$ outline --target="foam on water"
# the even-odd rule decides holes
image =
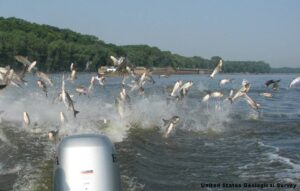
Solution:
[[[121,142],[128,137],[128,130],[133,126],[145,129],[150,129],[156,127],[161,127],[163,124],[162,118],[168,119],[177,114],[181,119],[176,129],[199,133],[211,131],[219,135],[227,132],[228,128],[225,124],[235,120],[230,116],[238,114],[242,116],[242,120],[261,120],[260,116],[257,112],[253,111],[242,101],[232,104],[227,101],[211,100],[207,103],[201,103],[201,93],[211,87],[210,82],[204,83],[200,81],[196,82],[189,93],[187,97],[180,102],[175,101],[167,104],[166,98],[168,95],[163,91],[155,91],[154,87],[149,94],[142,98],[130,92],[131,100],[130,106],[125,111],[124,117],[120,117],[116,109],[114,102],[119,90],[120,79],[110,82],[107,88],[100,89],[96,87],[90,96],[80,96],[73,91],[75,85],[66,81],[66,88],[73,97],[75,109],[80,111],[76,118],[73,117],[73,113],[65,107],[62,102],[57,102],[53,103],[53,98],[57,93],[57,86],[53,87],[49,87],[49,96],[47,99],[43,92],[30,84],[34,83],[34,79],[30,79],[27,87],[21,88],[10,87],[5,90],[0,102],[0,110],[5,110],[1,115],[0,141],[11,147],[16,153],[20,144],[24,144],[34,151],[42,152],[36,159],[28,153],[23,154],[21,162],[6,169],[5,173],[19,173],[18,178],[14,185],[14,190],[36,190],[37,186],[41,190],[49,190],[49,184],[43,180],[48,163],[53,159],[54,154],[55,144],[47,140],[47,132],[58,129],[61,137],[70,135],[86,133],[106,134],[113,142]],[[267,145],[262,142],[258,142],[258,145],[266,150],[266,154],[261,156],[262,159],[257,159],[257,163],[253,162],[240,166],[239,170],[252,169],[262,165],[269,165],[275,161],[286,166],[284,170],[278,171],[275,174],[278,179],[293,180],[299,181],[300,165],[289,158],[282,156],[278,147]],[[122,175],[122,180],[125,181],[129,190],[143,190],[145,185],[138,182],[137,178],[133,176]],[[244,172],[241,177],[269,177],[269,174]],[[29,127],[25,127],[22,121],[24,110],[28,113],[32,123]],[[59,112],[64,112],[69,122],[61,124],[59,117]],[[213,142],[204,143],[204,147],[215,149],[218,145]],[[14,136],[8,136],[1,128],[10,128]],[[56,84],[60,84],[60,75],[56,77]],[[2,171],[5,165],[1,161],[0,169]],[[15,138],[24,139],[17,144]],[[294,116],[294,111],[286,115]],[[81,84],[87,85],[88,81]],[[150,91],[147,87],[144,91]],[[110,121],[104,124],[104,120]],[[36,142],[29,142],[34,139]],[[240,86],[238,80],[235,81]],[[213,88],[217,89],[216,84]],[[300,110],[297,110],[299,116]],[[280,110],[276,113],[282,113]]]
[[[281,164],[286,166],[284,170],[281,172],[277,172],[274,176],[280,180],[284,180],[288,182],[295,182],[299,181],[300,173],[300,164],[298,164],[292,161],[292,159],[280,155],[280,149],[277,147],[265,144],[261,142],[259,142],[259,145],[266,148],[270,148],[272,150],[265,154],[267,157],[269,165],[270,164],[278,162]]]

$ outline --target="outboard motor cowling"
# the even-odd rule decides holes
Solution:
[[[54,191],[60,191],[117,191],[121,190],[119,168],[114,147],[113,145],[107,137],[102,135],[77,135],[73,136],[70,136],[63,139],[58,146],[56,156],[56,162],[54,172]]]

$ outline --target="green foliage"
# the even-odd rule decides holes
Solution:
[[[294,68],[282,67],[280,68],[272,68],[270,72],[273,73],[300,73],[300,68]]]
[[[192,68],[213,69],[221,58],[217,56],[207,59],[199,57],[186,57],[166,51],[162,51],[156,47],[151,47],[147,45],[139,45],[117,46],[113,44],[107,44],[93,36],[80,34],[67,29],[61,29],[46,25],[41,25],[14,18],[6,18],[0,17],[0,66],[10,65],[14,67],[18,66],[14,58],[15,55],[22,55],[26,56],[31,60],[36,60],[38,64],[38,69],[49,72],[56,72],[68,70],[71,63],[75,63],[79,71],[84,71],[86,62],[92,61],[90,68],[94,72],[98,67],[106,65],[112,65],[110,58],[111,55],[118,57],[121,56],[126,56],[131,63],[136,66],[155,67],[173,67],[178,69],[183,68]],[[264,62],[242,61],[237,62],[229,61],[224,61],[224,72],[270,72],[270,66]]]

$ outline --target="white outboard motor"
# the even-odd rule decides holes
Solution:
[[[86,135],[80,135],[70,136],[63,139],[58,146],[56,156],[56,162],[54,172],[54,190],[57,191],[117,191],[121,190],[119,168],[114,147],[113,145],[107,137],[102,135],[93,135],[90,134]]]

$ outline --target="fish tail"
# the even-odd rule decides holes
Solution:
[[[165,126],[168,122],[168,120],[164,119],[162,119],[164,123]]]

